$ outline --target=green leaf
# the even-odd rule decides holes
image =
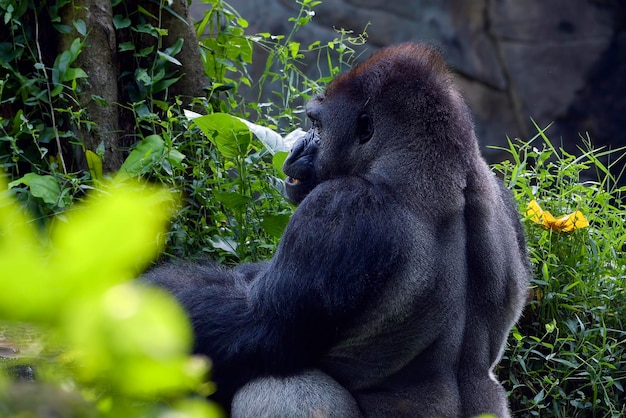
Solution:
[[[239,257],[236,251],[237,247],[237,243],[231,238],[221,237],[215,234],[209,241],[214,248],[222,250],[231,255]]]
[[[289,48],[292,58],[297,58],[300,46],[300,43],[296,42],[292,42],[289,44]]]
[[[181,76],[173,78],[161,80],[152,84],[151,91],[154,92],[159,92],[164,90],[168,88],[172,85],[176,83],[182,76],[181,74]]]
[[[74,62],[79,55],[81,51],[83,44],[83,43],[80,38],[75,38],[70,46],[69,51],[71,55],[71,62]]]
[[[73,62],[72,55],[69,51],[64,51],[58,55],[55,61],[53,68],[53,83],[57,84],[64,79],[67,71],[71,63]]]
[[[281,135],[269,128],[255,124],[244,119],[239,118],[264,145],[271,154],[275,154],[278,152],[289,151],[290,148]]]
[[[46,203],[51,204],[55,204],[60,201],[61,189],[58,179],[56,177],[49,175],[41,175],[34,173],[28,173],[21,178],[8,184],[9,188],[12,188],[19,184],[24,184],[29,186],[31,194],[35,197],[41,198]]]
[[[319,40],[314,42],[308,46],[308,50],[310,51],[314,49],[316,49],[320,47],[321,41],[320,42]]]
[[[136,81],[141,83],[146,86],[151,85],[152,83],[152,78],[148,73],[146,69],[138,69],[137,71],[136,69],[135,79]]]
[[[116,29],[123,29],[128,27],[131,25],[131,21],[129,18],[119,14],[118,14],[113,17],[113,23]]]
[[[249,63],[252,61],[252,43],[249,39],[244,37],[238,38],[233,38],[228,41],[228,46],[227,55],[229,59],[236,60],[241,59],[241,61]]]
[[[15,48],[12,43],[8,42],[0,42],[0,62],[5,65],[12,61],[20,55],[21,51],[19,48]],[[35,68],[42,69],[45,67],[42,63],[35,63]],[[37,65],[42,66],[39,68],[37,66]]]
[[[284,230],[290,219],[290,215],[284,214],[279,214],[275,215],[269,215],[263,218],[261,225],[265,232],[274,237],[279,238],[281,237]]]
[[[210,140],[215,144],[219,152],[226,158],[230,158],[245,157],[249,153],[251,144],[251,132],[244,122],[233,116],[223,113],[214,113],[214,114],[202,116],[194,119],[193,121],[207,137]]]
[[[153,26],[149,24],[143,23],[145,24],[139,24],[135,26],[131,27],[131,30],[139,33],[144,33],[152,36],[156,38],[160,37],[159,36],[158,29]]]
[[[102,165],[102,161],[98,155],[90,150],[86,150],[86,158],[92,180],[101,180],[103,172]]]
[[[139,396],[151,393],[165,393],[186,388],[191,381],[201,377],[206,371],[206,363],[200,362],[194,365],[185,355],[191,343],[192,332],[182,309],[169,295],[156,289],[123,284],[108,289],[100,298],[93,298],[75,303],[74,314],[67,318],[68,339],[77,350],[73,353],[80,361],[79,375],[84,379],[102,381],[131,396]]]
[[[55,97],[59,95],[63,90],[63,85],[61,84],[57,84],[53,89],[52,89],[51,93],[50,93],[52,97]],[[53,69],[53,81],[55,72]],[[57,83],[58,83],[58,77],[57,78]]]
[[[68,81],[75,80],[79,78],[87,78],[88,76],[85,71],[81,68],[68,68],[68,69],[63,77],[62,82]]]
[[[182,66],[182,63],[178,60],[172,56],[160,51],[157,51],[158,56],[163,59],[176,65],[181,66]]]
[[[214,191],[213,195],[217,201],[221,203],[229,209],[236,211],[240,210],[243,207],[250,201],[250,198],[235,192],[222,192]]]
[[[139,4],[137,7],[139,12],[155,20],[159,20],[156,16],[141,6]]]
[[[179,416],[189,418],[215,418],[223,416],[222,412],[215,403],[208,403],[205,399],[190,398],[175,403],[171,405],[172,412],[171,416]]]
[[[51,237],[56,249],[48,265],[58,268],[63,281],[67,286],[63,289],[70,295],[82,295],[95,293],[108,286],[117,284],[127,280],[130,272],[143,266],[156,255],[160,248],[159,235],[162,231],[175,207],[174,196],[165,190],[135,185],[131,180],[124,183],[117,181],[106,189],[106,193],[95,193],[94,199],[88,198],[84,205],[76,206],[66,214],[67,222],[55,224]],[[77,257],[73,266],[66,265],[68,256]],[[101,263],[103,254],[116,262]],[[92,271],[94,265],[98,265],[97,271]],[[60,286],[61,282],[54,282]]]
[[[182,162],[186,157],[184,154],[175,149],[170,149],[167,158],[170,163],[175,166],[180,167]]]
[[[165,145],[164,141],[160,135],[153,134],[145,138],[138,143],[124,162],[121,167],[116,176],[116,179],[122,179],[136,176],[145,172],[158,160],[164,155]]]
[[[576,370],[579,366],[580,365],[567,360],[558,358],[555,357],[555,358],[550,359],[553,361],[564,365],[569,368],[573,370]]]
[[[172,57],[178,54],[182,49],[184,44],[184,40],[183,38],[179,38],[174,44],[164,50],[163,53],[167,55]]]
[[[118,49],[120,52],[129,51],[134,51],[135,49],[135,48],[132,42],[123,42],[118,45]]]
[[[156,256],[168,220],[177,202],[167,191],[126,182],[95,190],[79,205],[66,213],[62,222],[55,222],[43,246],[32,221],[26,219],[21,208],[10,198],[10,193],[0,193],[0,286],[0,316],[4,320],[32,323],[54,338],[46,339],[46,349],[59,347],[67,355],[59,366],[51,365],[50,373],[61,373],[55,384],[72,375],[72,381],[93,388],[104,388],[103,393],[125,402],[124,397],[135,400],[166,398],[199,390],[208,370],[208,361],[189,357],[192,340],[192,331],[186,315],[178,303],[166,292],[133,282],[125,283]],[[115,413],[110,416],[141,416],[134,413]],[[24,178],[29,181],[39,177],[32,175]],[[6,188],[0,183],[0,191]]]
[[[286,159],[288,155],[288,152],[278,152],[273,156],[272,160],[272,164],[275,169],[279,175],[281,179],[283,179],[284,180],[286,176],[283,171],[282,168]]]
[[[68,25],[56,23],[53,23],[53,27],[59,32],[62,34],[70,34],[72,31],[72,27]]]
[[[149,47],[142,48],[140,51],[135,53],[134,56],[137,57],[145,57],[149,56],[152,52],[154,48],[153,46],[149,46]]]
[[[83,36],[86,36],[87,32],[86,28],[86,24],[84,20],[80,19],[78,19],[73,22],[74,27],[79,34]]]

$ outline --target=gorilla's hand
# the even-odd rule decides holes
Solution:
[[[295,204],[299,204],[318,183],[317,176],[315,170],[319,139],[315,128],[313,128],[295,143],[289,155],[284,164],[283,169],[284,173],[288,176],[285,182],[286,193],[289,200]]]

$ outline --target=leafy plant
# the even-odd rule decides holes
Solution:
[[[365,43],[367,38],[367,25],[359,35],[343,29],[338,30],[338,38],[325,44],[315,41],[308,45],[303,45],[295,40],[296,33],[303,27],[310,23],[315,14],[314,9],[322,1],[312,0],[295,1],[301,6],[298,15],[288,20],[294,24],[288,35],[277,35],[266,32],[258,34],[251,39],[268,54],[264,73],[254,85],[258,92],[257,102],[248,104],[262,119],[270,122],[269,126],[275,129],[279,129],[303,122],[304,105],[312,96],[321,92],[326,84],[341,72],[352,67],[358,56],[356,49]],[[311,78],[301,70],[300,61],[307,55],[316,57],[319,78]],[[271,95],[266,93],[271,90]]]
[[[538,134],[529,142],[510,143],[511,160],[493,166],[505,178],[520,204],[520,212],[528,214],[525,225],[531,260],[536,269],[532,284],[533,297],[512,337],[500,370],[500,376],[512,388],[511,401],[516,416],[587,417],[616,417],[624,415],[626,370],[624,319],[626,312],[623,302],[626,295],[626,258],[623,253],[626,240],[626,209],[623,200],[626,190],[611,173],[624,164],[626,157],[625,148],[609,151],[593,149],[588,139],[583,139],[579,157],[554,147],[543,130],[538,128]],[[578,211],[589,221],[589,226],[568,232],[538,224],[528,206],[533,199],[552,214],[566,214]]]
[[[183,45],[179,40],[166,47],[164,39],[170,35],[163,18],[176,13],[163,1],[149,6],[122,0],[114,0],[112,22],[116,37],[119,65],[124,71],[119,74],[120,103],[106,103],[104,97],[91,97],[103,106],[118,106],[120,115],[119,147],[125,158],[118,173],[108,173],[106,168],[109,146],[103,143],[90,150],[83,137],[98,127],[80,103],[79,96],[88,80],[85,70],[76,66],[85,50],[86,22],[81,18],[72,18],[65,8],[74,6],[65,0],[55,0],[46,9],[31,2],[3,2],[3,18],[10,24],[0,45],[0,64],[5,72],[0,79],[0,165],[7,173],[12,190],[43,227],[85,193],[110,177],[125,178],[141,176],[183,192],[181,210],[173,222],[166,251],[170,255],[186,257],[208,254],[222,261],[257,260],[269,256],[292,208],[280,195],[279,166],[284,154],[276,155],[254,137],[238,156],[224,155],[211,137],[187,120],[184,111],[190,108],[202,114],[222,113],[240,117],[268,127],[283,135],[301,123],[304,102],[356,56],[352,46],[364,43],[364,35],[354,36],[342,30],[335,41],[322,46],[319,41],[305,47],[294,40],[295,34],[314,16],[313,9],[319,2],[304,0],[288,35],[263,33],[251,36],[244,33],[247,21],[222,0],[205,1],[210,6],[204,18],[197,24],[203,63],[208,82],[206,96],[183,100],[170,94],[180,81],[184,71],[178,58]],[[255,81],[248,72],[255,45],[268,52],[265,73]],[[314,80],[301,71],[300,61],[305,54],[317,54],[319,77]],[[74,38],[57,54],[40,52],[57,50],[45,46],[66,34]],[[44,44],[41,35],[43,31],[49,32]]]
[[[285,158],[267,159],[267,155],[285,154],[289,148],[281,136],[268,129],[249,123],[228,114],[217,113],[192,119],[194,123],[217,149],[215,172],[227,174],[217,178],[211,191],[211,199],[235,215],[231,218],[225,216],[222,220],[222,229],[220,234],[212,237],[212,245],[241,260],[246,260],[246,254],[264,255],[266,259],[271,256],[273,247],[263,243],[278,240],[291,215],[291,208],[286,205],[279,205],[283,185],[280,179],[271,174],[282,170],[280,166],[272,168],[272,164],[281,162]],[[266,140],[261,147],[253,142],[250,127],[256,130],[258,136]],[[250,223],[251,218],[256,224]]]
[[[277,132],[275,139],[294,129],[294,124],[300,124],[301,105],[293,105],[297,101],[303,103],[315,92],[307,86],[315,84],[318,91],[327,79],[312,80],[301,72],[298,63],[304,53],[315,52],[321,57],[324,50],[328,53],[329,72],[334,74],[339,70],[331,56],[336,50],[340,63],[355,55],[348,45],[360,38],[348,38],[344,31],[341,38],[325,46],[317,44],[305,49],[291,39],[305,22],[300,18],[309,13],[315,2],[302,1],[298,19],[294,19],[294,28],[289,36],[263,34],[251,36],[243,34],[248,22],[223,1],[207,1],[212,6],[197,27],[198,34],[206,34],[201,40],[203,63],[211,82],[206,99],[198,98],[190,107],[207,114],[206,119],[215,121],[212,127],[190,123],[184,115],[186,110],[179,101],[159,111],[160,116],[135,114],[139,126],[152,126],[144,131],[159,132],[165,145],[167,157],[145,156],[154,162],[143,174],[184,192],[183,206],[172,225],[167,248],[168,255],[191,257],[209,255],[217,260],[231,262],[256,261],[270,256],[293,209],[281,195],[280,168],[287,153],[264,140],[260,130],[265,126]],[[264,89],[270,89],[269,78],[279,85],[291,82],[290,100],[278,102],[247,102],[244,97],[257,87],[258,99],[265,99]],[[255,82],[247,72],[247,65],[251,62],[252,47],[256,44],[270,51],[266,64],[266,72]],[[230,115],[257,122],[248,124],[247,130]],[[178,157],[175,162],[170,158],[172,151]],[[250,126],[256,134],[250,136]],[[290,54],[277,53],[288,50]]]

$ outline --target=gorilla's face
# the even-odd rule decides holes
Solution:
[[[307,105],[306,110],[312,125],[311,129],[295,143],[282,169],[287,176],[285,183],[287,196],[293,203],[298,204],[320,183],[330,179],[348,175],[357,175],[365,169],[361,161],[371,161],[371,157],[362,147],[373,137],[373,122],[369,114],[359,102],[364,102],[355,98],[349,99],[344,93],[336,93],[336,89],[332,90],[330,85],[327,94],[314,97]]]
[[[316,96],[307,103],[306,112],[313,126],[307,134],[295,144],[283,167],[287,177],[286,192],[289,199],[298,205],[319,183],[345,176],[358,176],[375,183],[404,188],[404,192],[417,193],[420,183],[430,184],[433,176],[455,182],[463,188],[463,177],[455,174],[455,170],[463,171],[478,151],[475,144],[472,122],[465,104],[459,94],[453,89],[444,63],[436,52],[407,44],[399,47],[395,54],[380,54],[334,79],[328,86],[324,94]]]

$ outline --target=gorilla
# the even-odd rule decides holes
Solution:
[[[230,269],[210,264],[167,263],[147,272],[142,280],[169,290],[187,310],[195,332],[195,351],[212,358],[212,379],[218,387],[214,397],[235,417],[471,417],[484,413],[510,417],[506,393],[493,374],[510,331],[524,306],[530,274],[523,233],[511,194],[492,173],[480,154],[469,110],[454,85],[441,55],[425,44],[407,43],[386,48],[330,83],[324,93],[312,99],[305,108],[313,127],[294,145],[284,165],[286,193],[298,206],[271,261],[243,265]]]

